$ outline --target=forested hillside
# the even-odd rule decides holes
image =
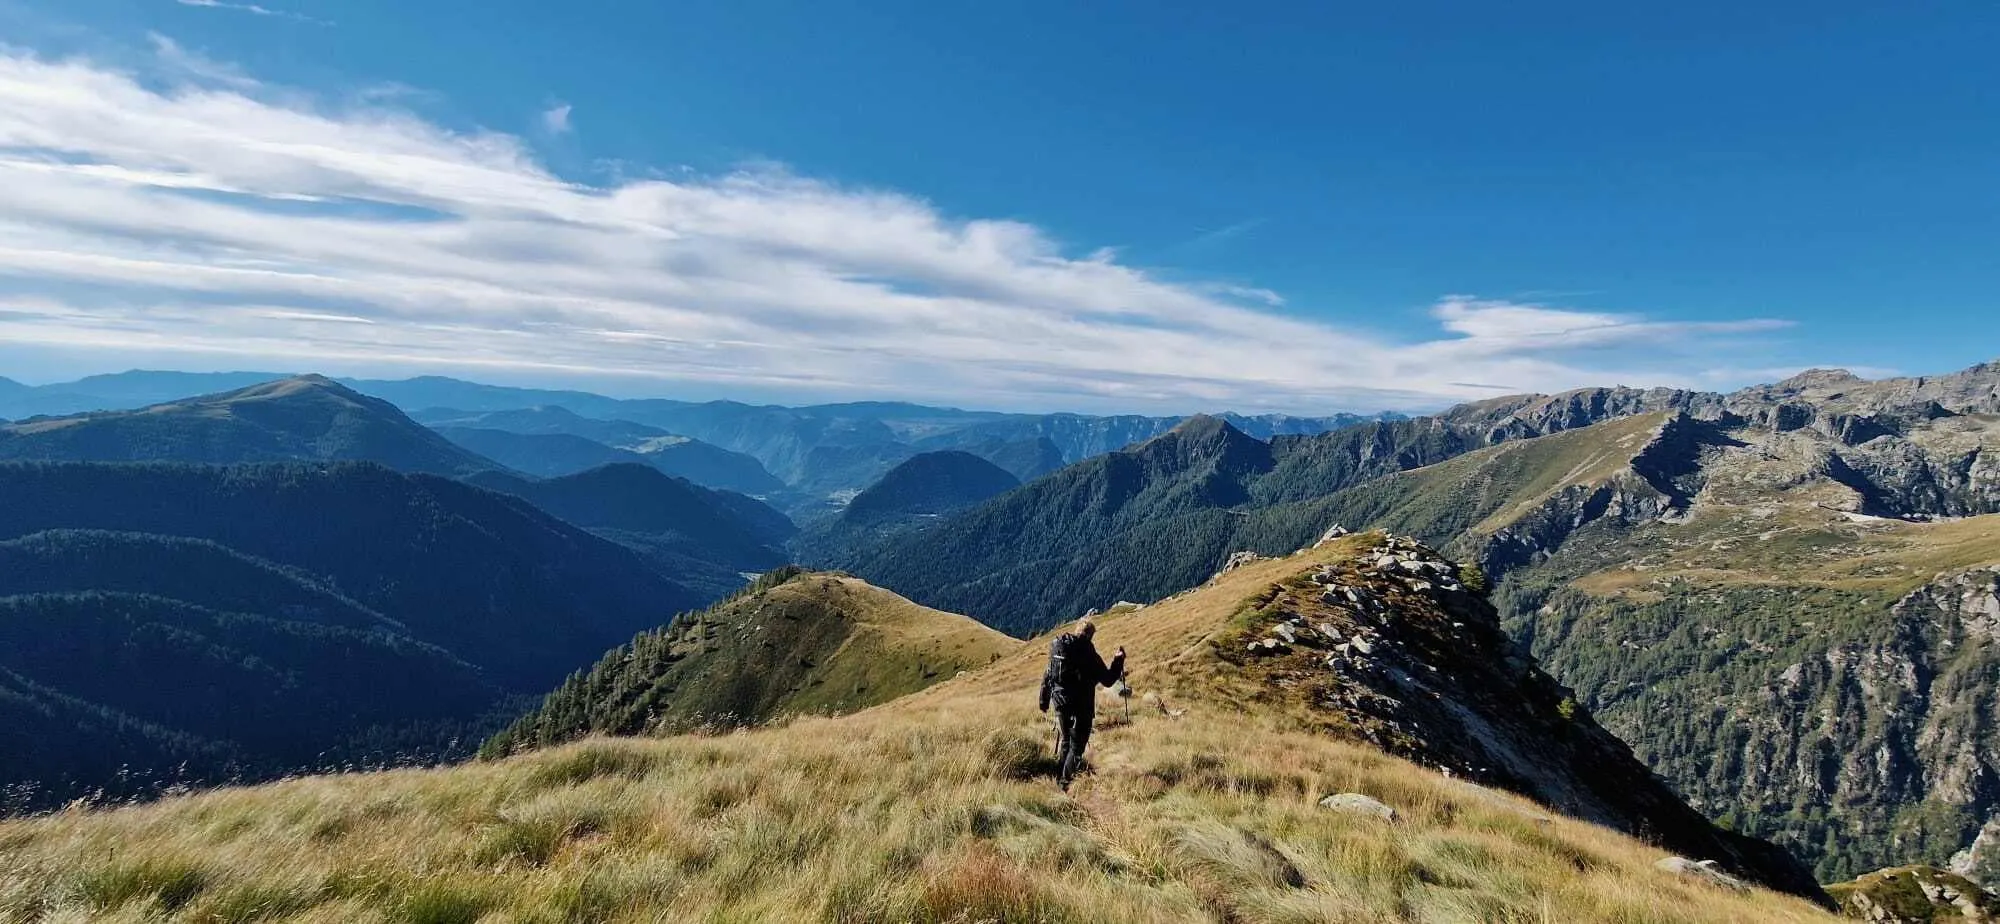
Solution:
[[[485,716],[509,693],[540,692],[605,648],[706,600],[623,548],[512,498],[444,479],[358,463],[208,467],[156,464],[0,463],[0,703],[13,737],[75,726],[78,733],[0,751],[0,786],[36,785],[14,800],[40,802],[94,788],[136,793],[175,779],[267,774],[334,763],[448,753],[491,729]]]
[[[476,476],[470,482],[483,488],[518,497],[563,520],[632,549],[666,578],[696,590],[703,599],[716,599],[743,585],[743,572],[764,572],[785,562],[784,546],[795,530],[783,514],[754,499],[730,492],[711,490],[634,463],[618,463],[559,478],[535,481],[495,472]]]

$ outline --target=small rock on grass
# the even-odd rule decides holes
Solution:
[[[1340,793],[1320,800],[1320,806],[1345,813],[1369,816],[1392,822],[1396,820],[1397,814],[1394,809],[1381,801],[1366,795],[1355,793]]]
[[[1722,870],[1714,860],[1697,861],[1678,856],[1669,856],[1658,861],[1654,866],[1659,870],[1736,891],[1749,891],[1749,885],[1744,881]]]

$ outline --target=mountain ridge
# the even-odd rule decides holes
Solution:
[[[133,411],[100,411],[65,417],[40,417],[0,426],[0,459],[55,461],[133,462],[166,461],[214,464],[293,461],[377,461],[402,470],[453,476],[503,468],[497,463],[466,451],[412,420],[386,401],[357,393],[320,375],[306,375],[142,407]]]

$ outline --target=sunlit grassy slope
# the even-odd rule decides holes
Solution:
[[[1169,691],[1163,708],[1136,702],[1130,724],[1108,696],[1092,755],[1097,770],[1065,796],[1047,778],[1048,726],[1032,705],[1042,657],[1037,644],[979,671],[873,709],[719,736],[590,740],[498,761],[448,768],[311,778],[108,811],[79,811],[0,825],[0,919],[167,921],[1033,921],[1790,922],[1832,920],[1806,902],[1762,891],[1732,892],[1654,870],[1664,853],[1625,836],[1308,729],[1278,710],[1248,708],[1183,681],[1213,663],[1205,638],[1231,629],[1247,597],[1353,548],[1350,544],[1236,569],[1205,588],[1102,621],[1101,642],[1129,648],[1139,691]],[[1395,822],[1328,811],[1318,800],[1339,791],[1371,794],[1399,811]]]
[[[982,668],[1019,649],[1023,643],[964,616],[930,609],[846,575],[785,568],[765,575],[733,597],[613,649],[588,670],[571,676],[535,709],[484,745],[483,756],[496,756],[598,734],[635,735],[756,725],[787,716],[844,714],[892,700],[970,670]]]

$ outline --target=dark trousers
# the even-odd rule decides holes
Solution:
[[[1058,761],[1058,781],[1065,786],[1073,780],[1082,766],[1084,753],[1090,737],[1094,720],[1094,713],[1058,709],[1056,713],[1058,732],[1057,762]]]

